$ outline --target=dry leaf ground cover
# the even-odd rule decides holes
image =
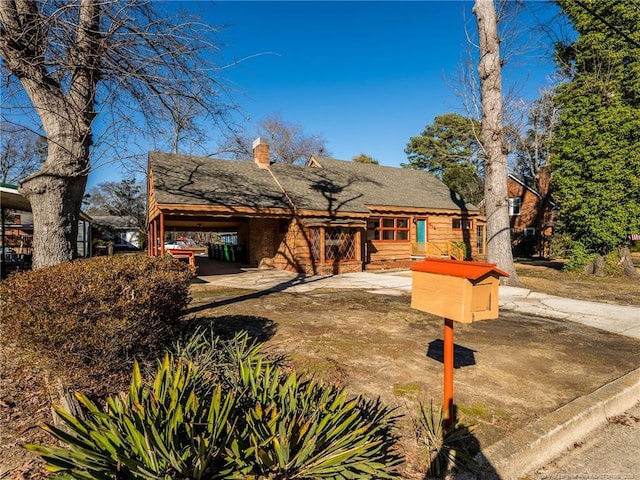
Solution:
[[[273,352],[284,355],[293,367],[346,387],[350,392],[374,398],[378,396],[405,416],[401,423],[402,443],[408,462],[403,471],[406,478],[418,478],[416,452],[410,441],[408,416],[419,399],[439,403],[442,395],[442,319],[412,310],[409,296],[397,297],[371,294],[360,291],[316,290],[310,293],[256,292],[194,284],[190,316],[193,321],[208,324],[226,336],[240,330],[247,330]],[[479,424],[475,434],[482,449],[535,419],[582,395],[586,394],[640,366],[640,342],[574,323],[503,313],[498,320],[455,326],[456,361],[454,398],[460,415],[468,423]],[[49,403],[43,384],[43,375],[35,359],[23,357],[4,339],[1,348],[0,423],[2,456],[0,472],[11,471],[6,478],[38,478],[39,467],[28,454],[19,448],[20,443],[47,440],[36,425],[49,419]],[[601,291],[606,287],[620,294],[619,303],[637,305],[637,291],[623,281],[609,287],[597,282],[587,283],[571,278],[573,298],[608,299]],[[552,294],[561,295],[565,278],[561,272],[538,273],[540,267],[524,266],[520,271],[523,282],[531,288],[544,283]]]

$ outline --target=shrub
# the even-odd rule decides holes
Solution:
[[[573,241],[570,235],[565,233],[553,233],[550,240],[550,249],[549,256],[554,259],[565,259],[570,257],[573,244]]]
[[[621,276],[624,272],[624,267],[617,249],[607,253],[604,257],[604,271],[605,275],[612,276]]]
[[[243,368],[241,375],[252,407],[241,409],[246,412],[239,424],[238,436],[232,443],[229,459],[236,473],[232,478],[300,478],[304,479],[343,478],[393,478],[398,460],[390,453],[394,440],[390,432],[392,416],[390,411],[378,402],[368,402],[361,397],[347,398],[345,390],[319,384],[312,380],[299,381],[294,371],[285,377],[278,369],[267,366],[263,368]]]
[[[44,428],[69,448],[27,445],[46,460],[50,470],[76,478],[180,479],[219,478],[237,479],[256,478],[286,479],[357,478],[361,479],[392,478],[399,460],[391,451],[396,439],[389,433],[394,420],[390,410],[375,402],[368,402],[360,397],[348,399],[344,391],[308,380],[299,381],[294,373],[286,375],[260,352],[260,347],[247,341],[245,333],[227,342],[213,341],[220,350],[219,356],[209,353],[209,336],[200,332],[174,356],[166,356],[153,377],[144,382],[136,363],[129,395],[125,400],[110,397],[107,410],[101,411],[84,396],[76,395],[89,411],[87,420],[80,420],[63,411],[59,411],[71,433],[49,425]],[[231,373],[230,381],[223,380]]]
[[[451,243],[462,250],[464,257],[462,260],[470,260],[471,258],[471,252],[470,245],[467,243],[463,241],[452,241]]]
[[[174,333],[179,325],[180,312],[188,304],[190,281],[193,272],[183,263],[138,255],[125,255],[79,260],[11,276],[0,284],[0,297],[3,303],[2,334],[7,338],[13,338],[22,347],[38,353],[54,370],[85,390],[91,390],[91,376],[103,382],[102,376],[114,373],[130,371],[133,357],[157,358],[163,346]]]
[[[377,402],[368,401],[361,397],[348,398],[345,391],[334,386],[321,384],[312,379],[299,379],[294,371],[285,375],[280,360],[263,353],[261,345],[250,341],[246,332],[227,340],[221,340],[210,332],[198,330],[186,341],[176,345],[176,354],[191,361],[200,372],[201,383],[214,382],[236,398],[233,423],[235,427],[227,459],[233,472],[226,478],[299,478],[303,479],[336,478],[388,478],[399,462],[397,457],[390,452],[396,440],[391,431],[395,418],[390,410]]]
[[[220,387],[211,392],[205,400],[197,395],[197,370],[191,362],[178,361],[167,355],[158,369],[153,382],[144,382],[136,362],[128,395],[124,400],[114,397],[108,399],[108,409],[104,413],[85,396],[76,393],[76,397],[87,410],[87,420],[78,419],[56,406],[57,411],[67,427],[66,431],[51,425],[42,427],[59,440],[67,444],[68,448],[28,445],[24,447],[44,457],[49,471],[65,474],[71,478],[95,479],[102,478],[145,479],[190,479],[211,478],[224,466],[224,453],[229,437],[229,415],[234,403],[234,396],[222,394]]]
[[[568,271],[577,272],[583,271],[588,264],[594,259],[596,255],[589,252],[582,242],[575,241],[572,246],[570,255],[563,268]]]

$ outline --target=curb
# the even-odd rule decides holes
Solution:
[[[586,395],[576,399],[507,437],[489,446],[482,454],[502,480],[515,480],[523,478],[529,473],[542,466],[561,454],[566,449],[606,422],[608,417],[621,414],[640,400],[640,369],[636,369]]]

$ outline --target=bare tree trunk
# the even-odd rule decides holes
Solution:
[[[504,138],[502,101],[501,64],[495,7],[492,0],[475,0],[473,11],[477,18],[480,52],[479,72],[481,87],[482,119],[481,139],[485,154],[485,204],[487,220],[487,258],[489,262],[496,263],[500,269],[508,273],[511,277],[501,279],[502,284],[516,286],[520,285],[513,261],[507,200],[507,158],[508,148]]]
[[[33,246],[33,268],[39,268],[55,265],[76,258],[79,207],[81,203],[87,176],[65,177],[40,171],[38,173],[27,178],[21,185],[20,191],[31,201],[34,223],[38,227],[34,229]]]
[[[50,76],[44,61],[45,24],[35,1],[13,2],[0,2],[0,20],[4,29],[0,34],[0,51],[7,66],[18,78],[41,119],[47,138],[47,159],[41,168],[21,182],[19,191],[30,200],[34,221],[34,248],[33,267],[40,268],[71,260],[76,256],[77,222],[89,168],[89,147],[92,142],[92,123],[95,116],[94,108],[96,88],[100,75],[100,19],[101,5],[98,0],[81,0],[78,9],[78,22],[74,32],[74,40],[68,52],[69,61],[74,67],[68,86]]]
[[[50,112],[61,113],[54,115],[46,114],[42,116],[48,140],[48,148],[47,159],[41,169],[26,178],[20,185],[19,191],[28,198],[31,204],[34,219],[33,258],[33,268],[39,268],[54,265],[71,260],[77,256],[77,243],[78,219],[88,173],[89,161],[89,147],[91,143],[90,121],[82,121],[78,118],[65,124],[59,119],[72,110],[66,102],[49,102]],[[39,92],[33,92],[33,96],[37,98]]]

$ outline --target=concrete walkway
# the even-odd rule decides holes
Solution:
[[[249,269],[243,269],[241,273],[204,276],[198,277],[207,284],[255,290],[269,290],[302,293],[321,288],[339,289],[360,289],[372,293],[391,295],[410,295],[412,282],[410,271],[400,271],[381,273],[352,273],[329,276],[307,276],[280,270]],[[548,318],[566,320],[579,323],[629,337],[640,339],[640,306],[623,306],[571,299],[533,292],[528,289],[500,286],[499,301],[501,310]]]
[[[363,272],[325,276],[297,274],[280,270],[243,269],[244,273],[227,275],[205,276],[199,278],[209,284],[223,286],[256,290],[270,290],[294,293],[302,293],[322,288],[335,289],[359,289],[374,293],[390,295],[411,295],[411,275],[409,271],[376,274]]]
[[[640,401],[640,367],[586,395],[575,400],[483,450],[481,457],[490,464],[501,480],[524,478],[528,474],[535,478],[546,478],[543,472],[533,473],[573,445],[589,437],[606,423],[608,418],[622,414]],[[302,293],[321,288],[336,289],[361,289],[371,293],[391,295],[411,295],[411,271],[371,273],[366,272],[326,276],[308,276],[277,270],[243,269],[236,274],[206,275],[198,278],[202,288],[212,285],[254,290],[266,290]],[[500,309],[524,315],[576,322],[620,335],[640,339],[640,306],[623,306],[571,299],[533,292],[523,288],[500,287]],[[629,458],[636,457],[637,452],[628,452]],[[614,477],[619,472],[611,472],[613,478],[634,478],[630,477]],[[601,461],[597,458],[593,458],[594,465]],[[480,476],[477,478],[496,478]]]
[[[625,306],[564,298],[542,293],[532,292],[529,289],[501,286],[499,294],[500,309],[540,317],[572,321],[628,337],[640,339],[640,306]]]

